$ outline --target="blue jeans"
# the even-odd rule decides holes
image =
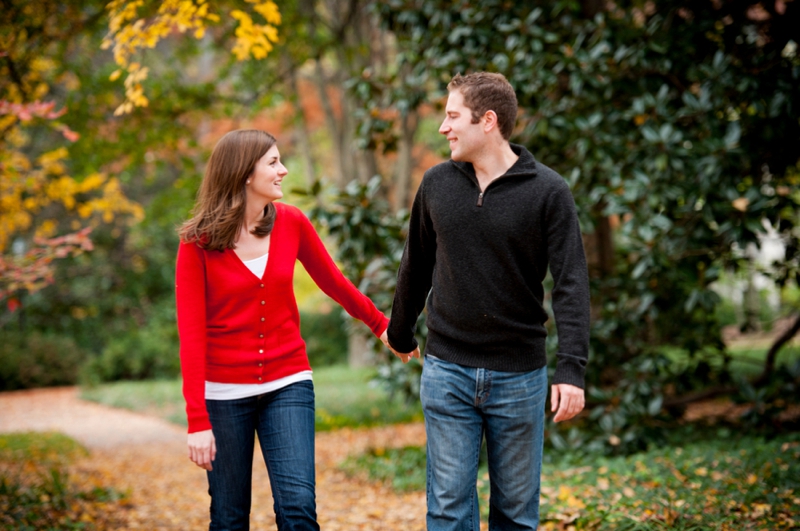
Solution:
[[[544,407],[547,394],[547,380],[546,367],[530,372],[503,372],[460,366],[426,354],[420,390],[427,435],[427,531],[479,531],[480,520],[476,483],[482,439],[485,434],[487,446],[490,486],[489,530],[493,531],[520,530],[536,530],[539,522],[539,503],[544,424]]]
[[[212,471],[207,472],[211,499],[209,531],[231,531],[248,530],[251,504],[252,474],[255,434],[257,434],[268,472],[274,503],[277,526],[280,531],[299,530],[320,530],[316,520],[314,437],[314,389],[311,381],[302,381],[263,395],[232,400],[206,400],[207,408],[216,442],[217,452]]]

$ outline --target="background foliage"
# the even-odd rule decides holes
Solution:
[[[773,432],[797,426],[781,416],[796,400],[800,367],[777,346],[757,371],[742,372],[722,338],[720,326],[739,320],[712,287],[720,279],[764,273],[780,287],[797,290],[800,257],[798,144],[800,2],[731,0],[598,2],[594,0],[544,2],[400,0],[286,1],[276,14],[270,2],[247,3],[247,17],[264,28],[245,36],[246,17],[231,14],[239,2],[165,2],[161,8],[130,2],[62,2],[9,0],[0,12],[0,298],[4,388],[69,383],[79,372],[61,369],[81,364],[84,382],[176,376],[178,368],[173,295],[175,228],[189,213],[209,151],[220,134],[237,127],[261,127],[277,133],[290,170],[287,200],[303,206],[324,232],[346,275],[388,312],[411,198],[423,170],[449,155],[436,133],[447,82],[454,73],[486,69],[504,73],[517,89],[521,111],[514,139],[568,179],[577,202],[591,266],[593,314],[588,412],[574,430],[549,429],[551,444],[627,453],[661,440],[693,401],[727,395],[750,408],[738,421]],[[343,348],[338,311],[316,301],[303,308],[304,331],[315,364],[329,363]],[[420,365],[404,366],[374,345],[380,378],[394,393],[416,396]],[[137,16],[154,32],[131,47],[121,62],[102,42],[122,44]],[[757,264],[754,252],[768,234],[781,240],[785,252],[770,268]],[[230,53],[249,37],[251,55]],[[797,298],[786,297],[789,317],[797,315]],[[190,33],[159,31],[179,27],[185,14]],[[120,65],[133,77],[121,83]],[[424,344],[424,314],[417,329]],[[558,348],[554,328],[548,346]]]
[[[489,70],[503,72],[517,89],[522,115],[514,138],[567,178],[577,201],[591,263],[593,314],[589,397],[593,408],[588,419],[601,430],[596,441],[622,451],[639,448],[658,433],[667,415],[679,416],[687,394],[704,388],[704,397],[737,390],[714,310],[721,299],[711,288],[723,269],[738,270],[753,259],[746,251],[774,230],[786,244],[787,252],[774,276],[778,284],[797,283],[798,204],[800,125],[796,118],[800,104],[797,86],[800,64],[796,51],[800,11],[795,3],[636,1],[605,5],[597,2],[531,2],[524,6],[494,0],[481,4],[395,0],[377,5],[385,22],[399,37],[400,60],[412,73],[408,94],[421,85],[431,94],[439,91],[454,72]],[[774,377],[796,387],[797,368],[780,377],[766,369],[760,381],[767,401],[779,400],[781,384],[765,384]],[[680,360],[664,355],[663,346],[679,348]]]
[[[71,463],[88,454],[87,450],[72,438],[56,433],[16,433],[0,435],[0,528],[24,531],[45,529],[50,530],[101,530],[119,526],[118,511],[125,506],[125,495],[107,486],[100,478],[87,475],[72,478],[67,470]]]

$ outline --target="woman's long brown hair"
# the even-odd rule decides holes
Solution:
[[[183,241],[196,243],[204,249],[222,251],[228,248],[233,249],[244,220],[246,201],[245,182],[252,175],[256,164],[277,141],[273,136],[261,130],[235,130],[224,135],[215,146],[209,160],[191,217],[179,230],[180,237]],[[275,206],[270,202],[265,209],[264,216],[252,233],[259,237],[266,237],[272,230],[276,215]]]

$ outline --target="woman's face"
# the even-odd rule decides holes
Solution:
[[[246,187],[248,199],[254,199],[260,201],[270,202],[282,198],[283,194],[281,184],[283,177],[287,175],[288,171],[280,161],[280,156],[277,145],[273,145],[261,159],[257,163]]]

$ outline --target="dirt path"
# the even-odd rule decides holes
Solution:
[[[125,523],[122,529],[165,530],[207,530],[208,497],[205,473],[186,458],[185,430],[160,419],[79,400],[76,388],[60,388],[5,393],[0,393],[0,432],[27,431],[59,431],[76,439],[90,449],[91,455],[75,464],[73,473],[102,478],[104,484],[129,492],[130,507],[120,518]],[[379,530],[424,531],[425,493],[396,494],[388,488],[345,476],[336,466],[349,455],[371,447],[399,447],[412,444],[425,444],[424,428],[420,423],[371,429],[346,429],[318,434],[316,442],[318,515],[322,529],[328,531]],[[256,452],[254,463],[254,486],[251,530],[276,530],[267,475],[260,453]]]

